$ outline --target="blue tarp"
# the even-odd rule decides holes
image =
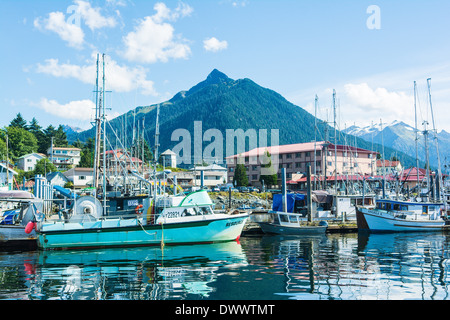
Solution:
[[[295,200],[303,200],[305,199],[305,195],[301,194],[288,193],[286,196],[287,212],[293,212]],[[275,211],[283,211],[283,209],[282,194],[274,194],[273,197],[273,204],[272,209]]]

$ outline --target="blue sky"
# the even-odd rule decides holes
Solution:
[[[181,90],[186,90],[204,79],[215,67],[234,79],[249,78],[262,86],[276,91],[290,101],[314,114],[314,97],[319,96],[318,117],[332,121],[332,90],[336,89],[338,101],[338,123],[340,130],[355,124],[361,126],[398,119],[414,126],[413,82],[417,81],[419,92],[419,121],[431,119],[427,106],[427,78],[431,78],[433,103],[437,129],[450,131],[450,43],[449,1],[399,0],[380,1],[270,0],[202,0],[168,1],[130,0],[49,0],[45,1],[1,0],[0,5],[0,39],[2,43],[0,54],[0,97],[1,107],[0,126],[7,126],[19,111],[28,122],[35,116],[42,126],[67,124],[85,129],[90,128],[93,114],[96,53],[107,54],[107,90],[113,91],[105,97],[111,118],[135,107],[166,101]],[[380,11],[367,10],[373,5]]]

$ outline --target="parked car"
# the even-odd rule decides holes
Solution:
[[[238,187],[239,192],[245,193],[249,192],[248,188],[243,186],[242,187]]]

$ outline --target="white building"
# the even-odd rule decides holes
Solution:
[[[93,178],[93,168],[79,168],[75,167],[70,169],[63,173],[65,177],[66,176],[68,180],[73,182],[74,186],[74,188],[84,188],[90,186],[92,186]]]
[[[66,169],[70,166],[74,166],[78,165],[81,159],[81,149],[77,148],[63,147],[51,147],[47,150],[47,154],[50,161],[55,165],[57,169]]]
[[[26,171],[24,172],[32,171],[34,170],[37,162],[42,159],[45,158],[45,155],[40,153],[31,153],[18,158],[17,163],[17,168]]]
[[[162,161],[161,163],[166,167],[170,167],[175,168],[177,167],[176,154],[172,151],[169,149],[168,149],[161,154]]]
[[[1,163],[0,164],[0,191],[13,190],[13,183],[14,175],[18,175],[18,173],[10,168],[8,168],[5,164]]]
[[[195,176],[194,185],[199,186],[201,185],[201,174],[203,171],[203,185],[210,187],[216,186],[220,184],[227,183],[227,169],[216,164],[214,164],[207,166],[197,166],[190,170],[193,171]]]
[[[59,172],[51,172],[53,173],[48,173],[46,176],[47,181],[52,185],[57,185],[63,187],[69,180],[63,173]]]

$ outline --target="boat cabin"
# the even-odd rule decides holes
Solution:
[[[441,213],[442,203],[416,202],[403,201],[391,200],[386,200],[377,200],[376,205],[376,209],[385,211],[389,212],[401,213],[406,217],[409,215],[416,215],[428,216],[432,219],[437,218]]]

